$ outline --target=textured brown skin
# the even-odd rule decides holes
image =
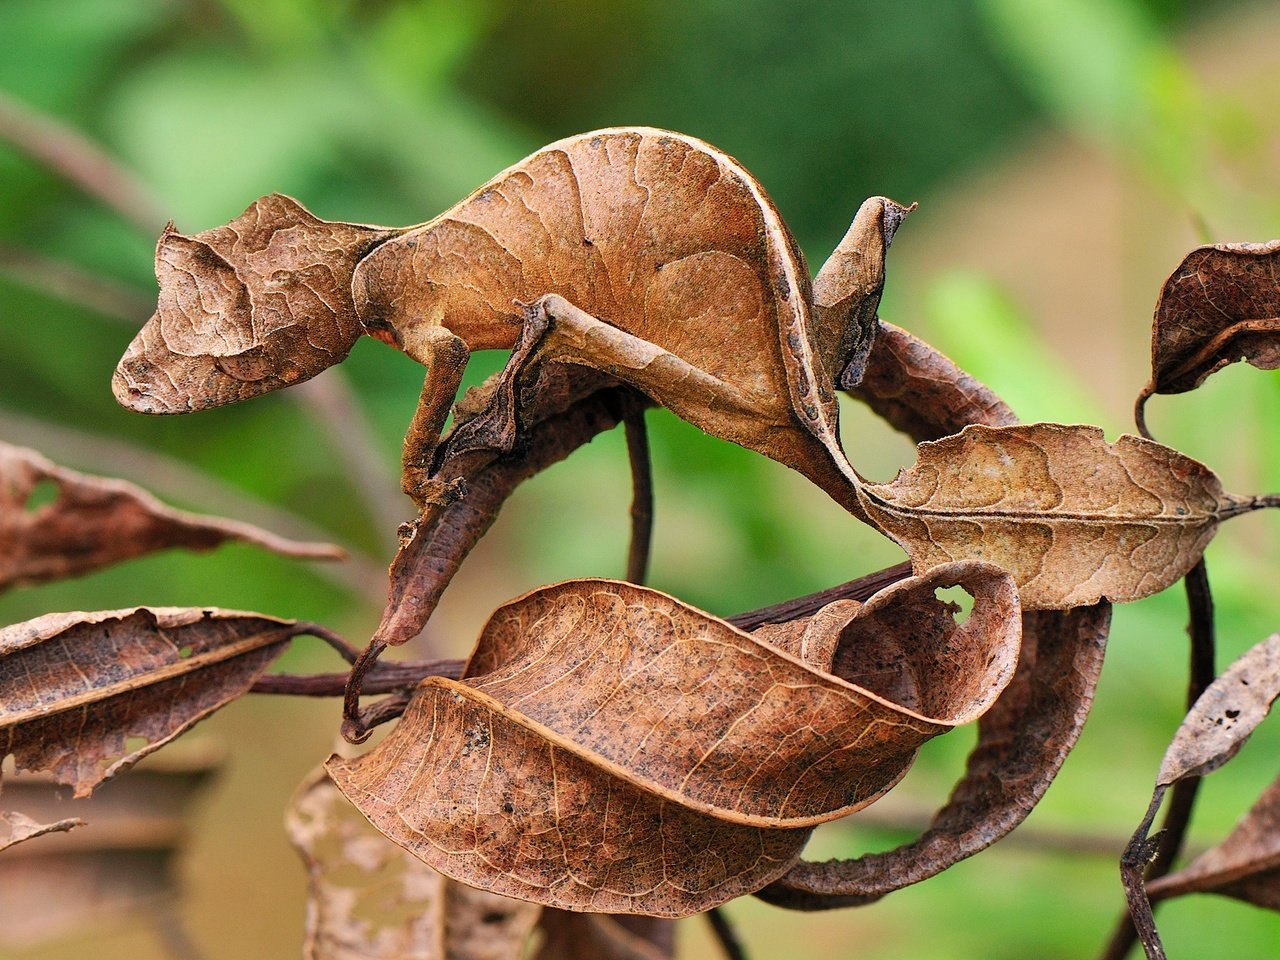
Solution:
[[[1139,396],[1137,408],[1138,423],[1143,424],[1145,401],[1153,394],[1175,394],[1193,390],[1218,369],[1242,359],[1263,370],[1280,368],[1280,239],[1265,243],[1236,243],[1201,247],[1189,253],[1164,283],[1154,314],[1152,336],[1152,379]]]
[[[931,877],[986,848],[1015,829],[1038,803],[1078,739],[1092,703],[1103,661],[1110,618],[1109,604],[1067,611],[1023,611],[1022,649],[1015,677],[995,704],[979,721],[978,742],[968,758],[965,774],[922,836],[891,850],[847,861],[801,862],[778,881],[755,894],[766,901],[793,909],[813,910],[869,904],[894,891]],[[865,378],[853,394],[920,442],[957,431],[964,417],[984,411],[994,424],[1007,423],[1012,414],[996,395],[962,371],[946,357],[906,331],[883,325],[870,354]]]
[[[1147,892],[1152,901],[1198,892],[1210,892],[1233,897],[1272,910],[1280,910],[1280,779],[1267,787],[1257,801],[1223,841],[1198,857],[1180,871],[1158,878],[1147,885]]]
[[[310,884],[304,952],[306,960],[517,960],[539,916],[540,907],[463,885],[448,879],[380,834],[341,794],[322,769],[307,776],[286,811],[286,831],[307,866]]]
[[[50,771],[58,782],[73,785],[77,796],[87,796],[96,785],[133,765],[248,689],[301,630],[295,623],[248,613],[198,608],[138,608],[115,611],[52,614],[0,629],[0,758],[13,753],[18,770]],[[125,752],[128,737],[142,737],[147,742],[131,752]]]
[[[548,146],[495,177],[449,211],[420,226],[396,230],[321,222],[286,197],[266,196],[229,225],[188,238],[167,231],[156,254],[161,307],[123,357],[113,385],[120,402],[143,413],[179,413],[239,400],[305,379],[345,357],[362,330],[398,347],[428,368],[422,399],[406,449],[407,487],[420,501],[429,495],[422,479],[470,350],[513,347],[522,330],[516,303],[561,305],[537,358],[595,367],[631,384],[703,429],[795,467],[852,510],[852,472],[839,449],[834,380],[858,375],[874,334],[874,314],[883,284],[884,253],[907,209],[882,198],[868,200],[811,288],[802,254],[762,188],[736,161],[699,140],[649,127],[586,133]]]
[[[188,513],[170,508],[145,491],[124,481],[87,475],[59,467],[35,451],[0,443],[0,590],[74,576],[161,549],[178,547],[199,550],[210,549],[229,541],[247,542],[288,556],[335,559],[345,555],[337,546],[293,542],[246,523]],[[31,510],[26,505],[33,491],[46,481],[56,485],[57,499]]]
[[[482,634],[463,681],[425,680],[403,718],[386,740],[356,760],[331,759],[327,767],[338,786],[375,825],[448,876],[500,893],[572,910],[678,916],[708,909],[775,879],[795,861],[811,827],[866,805],[898,781],[922,742],[978,715],[992,703],[1013,673],[1019,639],[1016,594],[1007,575],[979,565],[955,565],[927,580],[898,583],[850,612],[835,657],[851,680],[884,681],[885,626],[899,604],[916,613],[919,646],[907,661],[911,683],[893,682],[915,708],[908,708],[826,672],[657,591],[614,581],[576,581],[540,589],[497,610]],[[957,629],[947,606],[931,600],[936,587],[960,582],[976,595],[975,613]]]
[[[869,518],[909,553],[917,572],[950,560],[977,559],[996,564],[1013,574],[1026,609],[1063,609],[1106,601],[1133,601],[1160,591],[1182,577],[1197,561],[1222,520],[1259,507],[1254,500],[1224,493],[1216,476],[1200,463],[1156,442],[1126,435],[1108,444],[1097,427],[1042,423],[1001,427],[969,426],[957,435],[919,445],[917,462],[888,484],[865,484],[860,491]]]

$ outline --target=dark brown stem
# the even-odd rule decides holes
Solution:
[[[1205,563],[1202,557],[1184,579],[1189,615],[1190,658],[1187,709],[1191,708],[1216,677],[1216,649],[1214,605]],[[1201,781],[1200,777],[1189,777],[1175,783],[1170,793],[1170,801],[1149,866],[1144,862],[1140,881],[1143,885],[1169,873],[1183,846]],[[1130,914],[1120,918],[1101,960],[1123,960],[1142,934],[1133,920],[1133,896],[1126,882],[1126,893],[1130,906]],[[1149,904],[1145,909],[1150,914],[1154,910]]]
[[[1146,403],[1155,391],[1154,383],[1148,383],[1139,394],[1135,402],[1134,414],[1136,426],[1140,436],[1149,440],[1155,440],[1148,428],[1145,413]]]
[[[1145,816],[1126,847],[1121,857],[1120,872],[1134,932],[1126,942],[1122,928],[1117,930],[1103,957],[1118,960],[1127,954],[1133,942],[1140,940],[1149,960],[1165,960],[1165,954],[1156,928],[1151,904],[1146,894],[1144,875],[1154,855],[1158,838],[1149,838],[1148,834],[1165,792],[1165,786],[1157,786]]]
[[[630,410],[624,417],[624,426],[633,484],[633,497],[630,510],[631,532],[626,571],[626,580],[640,585],[645,582],[650,557],[654,509],[651,463],[644,408]]]
[[[386,644],[373,639],[369,645],[357,658],[347,679],[344,694],[342,733],[343,737],[352,743],[361,743],[368,739],[371,728],[362,716],[359,701],[366,677],[376,665],[381,654],[386,648]]]
[[[729,622],[743,630],[752,630],[764,624],[786,622],[812,614],[833,601],[843,599],[866,600],[881,590],[911,575],[911,566],[908,561],[863,576],[839,585],[763,608],[738,614],[727,618]]]
[[[322,640],[339,654],[347,663],[354,664],[360,655],[360,651],[335,632],[324,626],[310,622],[296,624],[296,634],[312,636]]]
[[[425,661],[379,662],[363,681],[361,693],[371,695],[401,691],[414,686],[427,676],[442,676],[458,680],[465,665],[464,660],[429,660]],[[251,693],[317,697],[344,696],[349,675],[345,672],[307,675],[274,674],[261,677],[250,689]]]
[[[746,960],[747,955],[739,939],[733,926],[720,907],[716,907],[704,914],[708,921],[717,940],[720,945],[727,960]]]

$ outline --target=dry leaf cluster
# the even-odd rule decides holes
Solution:
[[[355,745],[383,722],[395,725],[373,748],[335,755],[302,786],[288,809],[288,830],[311,875],[306,955],[321,960],[520,958],[534,937],[539,959],[671,957],[671,919],[709,911],[742,894],[803,911],[868,903],[974,855],[1018,826],[1048,788],[1077,739],[1095,695],[1113,602],[1140,599],[1188,578],[1195,643],[1212,634],[1202,553],[1222,520],[1275,504],[1275,497],[1229,495],[1208,468],[1147,436],[1141,410],[1150,394],[1186,392],[1238,357],[1266,370],[1279,366],[1277,244],[1207,247],[1189,254],[1164,287],[1154,319],[1152,379],[1137,404],[1142,435],[1108,442],[1094,426],[1020,423],[996,395],[918,338],[877,318],[890,242],[912,208],[879,197],[865,201],[834,253],[814,275],[762,186],[732,158],[689,136],[642,128],[601,130],[554,143],[502,172],[434,220],[402,229],[323,221],[283,195],[264,196],[229,224],[188,237],[168,226],[156,247],[159,306],[118,365],[115,396],[140,413],[183,413],[237,401],[309,379],[344,358],[362,333],[396,347],[425,367],[422,394],[404,443],[403,484],[418,512],[401,530],[381,624],[361,654],[317,625],[207,607],[52,614],[0,630],[0,753],[84,795],[247,691],[344,695],[342,732]],[[903,546],[911,563],[727,621],[642,585],[652,513],[643,414],[652,405],[797,470],[862,522]],[[454,575],[517,485],[617,424],[626,426],[637,488],[628,581],[586,579],[544,586],[495,610],[466,662],[382,663],[383,651],[419,635]],[[167,547],[207,548],[234,539],[303,558],[333,556],[334,548],[289,542],[245,524],[179,513],[129,485],[65,471],[30,451],[0,446],[0,589],[64,577]],[[1280,656],[1273,636],[1207,687],[1169,749],[1148,814],[1122,860],[1138,934],[1151,957],[1162,955],[1148,901],[1209,889],[1273,908],[1280,906],[1277,787],[1271,787],[1224,842],[1175,874],[1146,835],[1162,799],[1229,760],[1280,692]],[[894,787],[926,740],[975,721],[979,735],[962,778],[923,835],[890,851],[822,864],[801,859],[812,827],[857,812]],[[916,462],[886,484],[865,481],[837,438],[837,391],[845,391],[920,444]],[[303,633],[328,641],[352,666],[341,677],[266,675],[274,658]],[[76,825],[11,812],[0,818],[0,851]],[[509,349],[502,373],[460,398],[456,393],[472,350]],[[974,600],[966,619],[937,592],[956,585]],[[1134,935],[1120,930],[1110,955],[1121,956]],[[1175,854],[1185,822],[1164,835]]]

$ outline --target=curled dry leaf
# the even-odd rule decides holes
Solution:
[[[917,463],[886,484],[865,485],[860,492],[870,519],[909,552],[916,572],[956,559],[975,559],[996,564],[1013,575],[1026,609],[1064,609],[1098,602],[1135,600],[1156,593],[1182,577],[1197,562],[1220,521],[1262,506],[1256,499],[1225,494],[1216,476],[1205,466],[1161,444],[1127,435],[1109,444],[1098,427],[1041,423],[993,428],[974,424],[955,436],[920,444]]]
[[[12,752],[19,770],[50,771],[58,782],[73,785],[77,796],[87,796],[94,787],[156,750],[249,689],[293,638],[309,627],[256,614],[205,608],[135,608],[115,611],[50,614],[0,630],[0,759]],[[141,737],[144,742],[135,749],[127,741]]]
[[[834,654],[838,677],[659,592],[615,581],[577,581],[543,588],[498,609],[482,633],[463,681],[427,679],[394,731],[372,751],[353,761],[332,757],[327,766],[336,784],[379,829],[449,876],[504,894],[570,910],[680,916],[704,910],[774,880],[795,862],[812,826],[866,806],[899,780],[922,742],[984,712],[1012,676],[1019,642],[1016,593],[1007,575],[981,564],[959,564],[889,588],[851,613]],[[976,596],[974,613],[959,627],[932,591],[958,582]],[[916,643],[904,651],[885,629],[898,605],[910,612]],[[929,595],[935,620],[923,623]],[[887,685],[889,659],[900,667]]]
[[[343,557],[342,550],[331,545],[293,542],[246,523],[188,513],[170,508],[140,488],[123,481],[87,475],[59,467],[35,451],[0,443],[0,589],[74,576],[153,551],[173,547],[209,549],[231,540],[249,543],[289,556],[333,559]],[[46,500],[42,488],[48,485],[50,497]]]
[[[21,813],[0,811],[0,852],[25,841],[52,833],[65,832],[85,824],[80,818],[68,818],[45,824],[41,824]]]
[[[1233,830],[1221,843],[1202,854],[1180,871],[1158,878],[1147,885],[1147,893],[1153,901],[1195,892],[1210,892],[1229,896],[1273,910],[1280,910],[1280,779],[1271,784]]]
[[[930,877],[989,846],[1015,829],[1038,803],[1077,740],[1087,718],[1101,670],[1110,618],[1109,604],[1068,611],[1023,611],[1022,646],[1016,675],[994,706],[979,720],[977,745],[971,751],[964,776],[922,836],[894,849],[852,860],[813,864],[803,862],[756,895],[770,902],[795,909],[825,909],[873,902],[888,893]],[[852,394],[918,442],[957,432],[972,417],[996,426],[1013,421],[1012,413],[989,389],[966,374],[942,354],[904,330],[882,323],[862,382]]]
[[[1164,756],[1157,779],[1157,786],[1168,786],[1189,776],[1202,776],[1216,769],[1231,758],[1266,715],[1280,692],[1280,632],[1256,645],[1239,658],[1208,687],[1185,717]]]
[[[285,822],[289,837],[306,862],[310,880],[304,955],[310,960],[519,960],[541,909],[537,905],[508,898],[453,882],[385,837],[358,812],[320,768],[303,782],[288,809]]]
[[[1138,398],[1136,412],[1140,427],[1144,427],[1144,405],[1152,394],[1174,394],[1193,390],[1221,367],[1243,359],[1259,369],[1270,370],[1280,367],[1280,240],[1262,244],[1242,243],[1205,246],[1191,252],[1164,283],[1154,315],[1152,337],[1152,378]]]
[[[550,145],[501,173],[445,213],[417,227],[388,229],[322,221],[285,196],[265,196],[228,225],[189,237],[167,230],[157,249],[160,308],[123,357],[113,385],[120,402],[143,413],[177,413],[227,403],[306,379],[345,357],[362,331],[401,349],[428,368],[422,398],[405,448],[406,488],[421,504],[442,494],[437,478],[429,477],[436,443],[472,349],[515,348],[492,412],[468,434],[467,443],[511,449],[516,440],[516,409],[525,368],[543,359],[596,368],[638,389],[699,427],[797,468],[855,511],[851,473],[837,442],[834,382],[856,383],[873,340],[887,247],[908,209],[881,197],[868,200],[811,287],[802,255],[763,188],[732,158],[693,137],[647,128],[619,128],[575,136]]]

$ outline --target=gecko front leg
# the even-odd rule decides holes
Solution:
[[[404,441],[402,461],[402,489],[420,508],[430,502],[445,503],[457,498],[456,484],[432,478],[431,473],[444,424],[456,396],[469,356],[469,349],[463,340],[438,324],[409,327],[401,336],[401,350],[425,368],[424,382],[419,402]]]

